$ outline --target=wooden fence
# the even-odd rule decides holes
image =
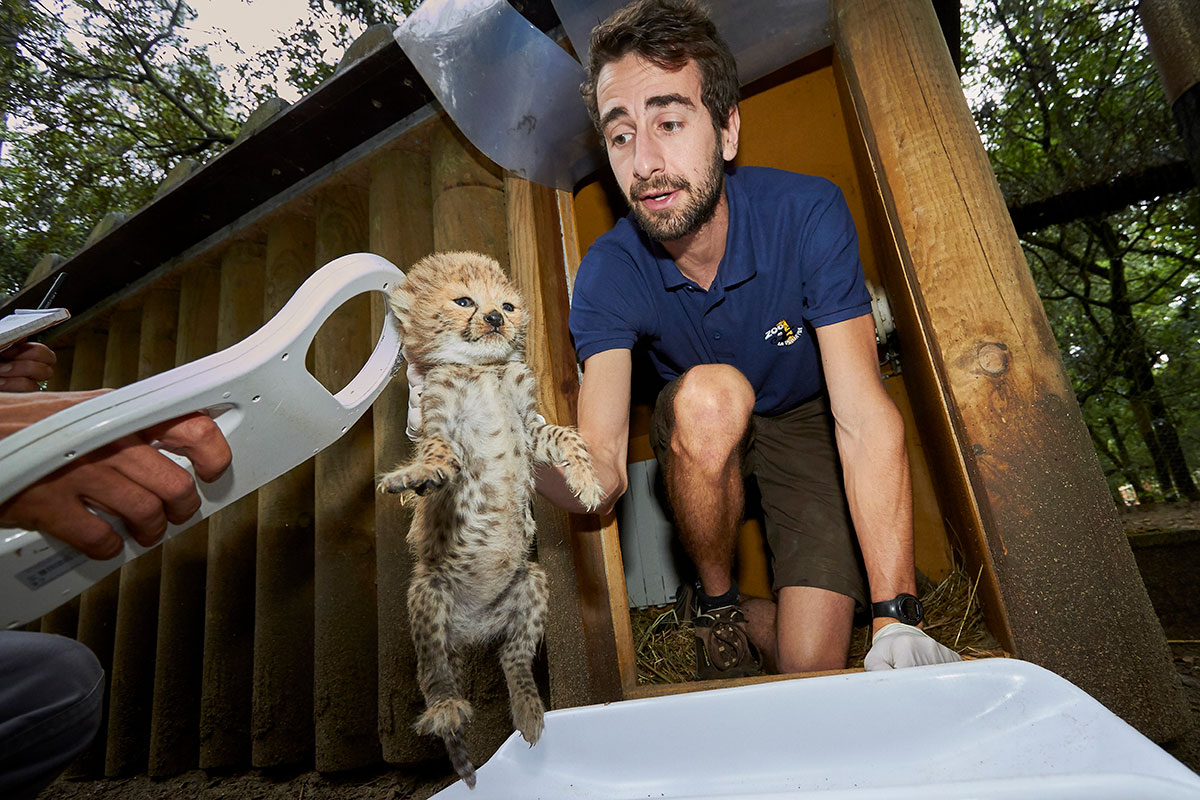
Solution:
[[[421,705],[405,602],[410,557],[404,540],[410,515],[396,498],[374,492],[374,476],[410,455],[404,428],[408,388],[402,380],[392,383],[359,424],[317,456],[128,565],[41,621],[39,629],[77,637],[96,653],[110,675],[105,725],[91,752],[72,768],[75,775],[174,774],[190,768],[272,767],[312,762],[321,771],[343,770],[379,762],[408,763],[441,756],[441,746],[410,731]],[[576,368],[566,335],[567,279],[579,251],[559,206],[570,209],[570,197],[505,173],[477,152],[445,118],[436,116],[175,266],[49,341],[61,358],[53,388],[118,387],[230,346],[261,327],[314,270],[343,254],[370,250],[403,268],[433,250],[470,249],[492,255],[510,270],[533,306],[528,358],[541,377],[540,402],[548,419],[573,419]],[[549,625],[543,680],[554,707],[614,697],[615,679],[593,685],[584,638],[567,515],[539,502],[539,555],[552,577],[557,611]],[[366,361],[383,320],[383,301],[364,295],[350,301],[323,325],[307,358],[312,373],[333,392],[346,384]],[[470,747],[483,758],[510,732],[505,684],[493,650],[467,660],[468,684],[478,710]]]

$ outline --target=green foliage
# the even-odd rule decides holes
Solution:
[[[331,75],[342,52],[369,23],[399,21],[418,0],[310,0],[310,15],[295,22],[274,47],[257,54],[245,54],[236,42],[227,42],[245,61],[229,68],[214,62],[207,46],[194,44],[187,39],[195,13],[185,0],[5,0],[0,9],[0,275],[0,295],[15,291],[43,253],[69,255],[81,247],[92,227],[109,211],[134,211],[149,201],[165,174],[184,157],[205,161],[230,144],[247,115],[269,96],[305,94]],[[231,70],[238,78],[224,90],[221,78]]]
[[[181,27],[194,15],[185,3],[162,0],[81,0],[47,0],[10,6],[4,17],[5,57],[12,77],[4,85],[4,157],[0,164],[0,226],[4,230],[2,290],[12,290],[43,252],[71,253],[79,247],[95,222],[110,210],[134,210],[149,199],[156,184],[181,157],[211,154],[233,140],[239,115],[220,86],[218,71],[203,47],[190,47],[182,38]]]
[[[1132,482],[1142,501],[1182,496],[1199,500],[1190,470],[1200,456],[1200,404],[1196,307],[1200,287],[1200,251],[1195,222],[1200,219],[1200,192],[1194,189],[1188,194],[1149,198],[1108,216],[1083,218],[1021,235],[1030,266],[1113,493]],[[985,0],[964,5],[964,84],[999,181],[1010,206],[1051,199],[1067,191],[1100,187],[1120,175],[1182,159],[1184,154],[1133,4],[1104,0],[1047,3],[1028,0]]]

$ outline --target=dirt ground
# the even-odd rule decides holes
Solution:
[[[40,800],[312,800],[426,800],[455,779],[447,767],[442,769],[435,766],[424,771],[384,767],[331,777],[314,772],[255,772],[237,775],[211,774],[198,770],[158,781],[142,776],[125,779],[78,782],[60,780],[45,791]],[[1193,714],[1194,727],[1179,740],[1163,747],[1195,772],[1200,773],[1200,639],[1190,629],[1182,633],[1163,616],[1175,666]],[[1124,511],[1121,519],[1130,535],[1160,536],[1179,533],[1179,538],[1200,539],[1200,503],[1186,503]],[[1152,573],[1144,575],[1154,597],[1153,583],[1179,582],[1174,575]],[[1156,569],[1150,561],[1139,558],[1144,573]]]
[[[456,776],[439,770],[423,772],[380,767],[375,769],[334,776],[322,775],[315,772],[286,773],[257,771],[248,774],[222,775],[195,770],[167,779],[153,780],[143,775],[131,778],[80,782],[60,780],[44,791],[38,800],[258,800],[425,800],[452,783]]]

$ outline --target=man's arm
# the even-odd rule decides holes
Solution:
[[[879,375],[872,317],[864,316],[816,329],[833,413],[851,514],[867,568],[872,601],[890,600],[900,593],[915,594],[911,489],[902,418],[883,388]],[[873,644],[863,663],[870,670],[945,663],[960,660],[958,655],[915,628],[887,616],[873,620]]]
[[[873,601],[890,600],[900,593],[915,594],[911,484],[905,447],[903,421],[880,381],[872,316],[866,315],[816,329],[825,377],[836,427],[836,439],[842,462],[849,506],[866,565]],[[891,621],[890,617],[875,620],[875,630]]]
[[[605,499],[600,507],[592,513],[607,514],[628,486],[626,467],[628,442],[630,391],[632,363],[630,350],[616,349],[595,354],[585,361],[580,393],[577,427],[586,443],[600,483],[605,491]],[[537,490],[558,506],[574,513],[588,513],[568,487],[560,469],[539,465],[537,471]]]
[[[201,502],[191,475],[157,450],[161,447],[189,458],[200,480],[213,481],[230,465],[230,449],[215,421],[202,414],[194,414],[160,424],[121,439],[78,458],[74,462],[31,485],[0,506],[0,525],[38,530],[66,542],[95,559],[114,558],[124,546],[121,538],[105,521],[87,510],[89,506],[122,518],[134,539],[146,547],[160,538],[169,522],[182,523],[194,514]],[[14,394],[0,393],[0,436],[5,436],[101,392]]]

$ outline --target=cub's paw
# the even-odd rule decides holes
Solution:
[[[452,460],[438,464],[433,464],[426,462],[418,462],[396,470],[383,476],[380,480],[380,491],[397,494],[410,490],[421,496],[441,487],[459,471],[458,462]]]
[[[588,511],[593,511],[600,506],[604,499],[605,495],[603,488],[593,480],[576,489],[575,485],[571,487],[582,504],[586,507]]]
[[[544,707],[540,698],[536,695],[513,698],[512,711],[514,726],[531,746],[537,743],[544,729]]]
[[[427,708],[414,724],[415,731],[422,734],[443,737],[459,735],[474,716],[474,709],[467,700],[459,698],[449,698],[437,702]]]

